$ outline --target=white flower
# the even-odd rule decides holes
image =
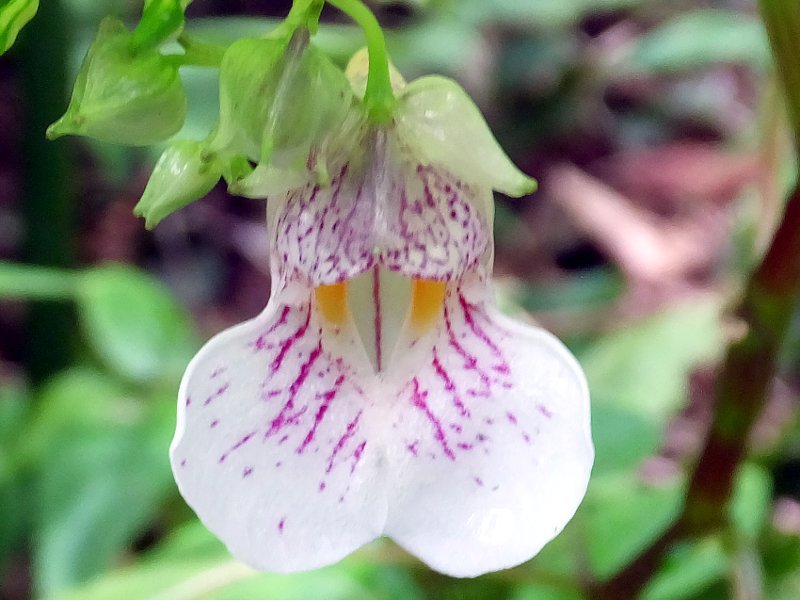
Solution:
[[[171,449],[172,466],[182,494],[204,522],[240,560],[263,570],[286,572],[316,568],[338,560],[378,536],[387,535],[436,570],[455,576],[474,576],[527,561],[566,525],[583,497],[593,461],[587,385],[578,363],[558,340],[545,331],[508,319],[496,311],[491,289],[493,188],[518,197],[532,190],[534,183],[515,168],[496,143],[475,106],[454,82],[429,76],[401,88],[392,123],[379,128],[358,120],[345,126],[331,147],[342,148],[327,165],[330,185],[321,184],[312,164],[305,183],[276,195],[274,177],[269,179],[268,227],[273,279],[270,303],[258,317],[225,331],[208,342],[191,363],[181,384],[177,430]]]

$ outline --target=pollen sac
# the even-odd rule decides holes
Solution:
[[[374,146],[374,161],[366,164],[346,163],[333,177],[329,187],[311,183],[286,195],[271,222],[274,260],[278,261],[279,270],[287,277],[298,277],[314,286],[331,284],[350,279],[376,265],[411,278],[438,281],[456,280],[485,256],[489,250],[491,236],[487,215],[480,210],[486,203],[482,195],[491,193],[470,186],[456,179],[443,169],[410,163],[390,139]]]
[[[68,134],[82,135],[105,141],[137,146],[152,144],[169,138],[181,128],[186,114],[186,99],[176,65],[154,49],[134,49],[131,34],[120,20],[108,17],[101,23],[97,37],[87,53],[76,82],[70,103],[65,114],[47,130],[47,136],[51,139]]]

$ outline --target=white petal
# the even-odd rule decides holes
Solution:
[[[384,466],[377,440],[366,437],[373,414],[368,391],[362,385],[362,368],[370,368],[350,326],[334,330],[321,325],[309,296],[286,289],[274,299],[259,317],[226,331],[212,339],[191,362],[181,385],[177,431],[171,447],[171,463],[180,491],[208,528],[224,541],[235,557],[259,569],[282,572],[311,569],[336,561],[382,533],[386,511]]]
[[[583,373],[573,357],[555,337],[540,329],[526,326],[496,314],[475,292],[450,286],[443,323],[430,339],[417,339],[398,354],[398,372],[400,389],[390,421],[392,434],[388,457],[391,473],[387,535],[435,569],[454,576],[476,576],[486,572],[511,567],[531,558],[566,525],[584,496],[593,460],[593,446],[590,438],[588,392]]]
[[[403,142],[428,163],[442,166],[464,181],[491,188],[516,197],[531,193],[536,189],[536,182],[517,169],[496,141],[479,110],[461,87],[452,80],[437,76],[427,76],[414,81],[404,88],[395,115],[398,134]]]

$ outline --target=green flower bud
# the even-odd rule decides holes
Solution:
[[[220,71],[220,121],[217,134],[211,144],[213,150],[235,152],[260,163],[253,176],[263,182],[273,179],[273,174],[266,174],[267,165],[290,177],[294,174],[306,174],[310,163],[319,163],[328,137],[339,127],[353,109],[353,95],[348,81],[340,69],[334,65],[316,48],[308,45],[302,34],[296,34],[289,44],[283,39],[245,39],[237,41],[226,52]],[[260,196],[261,190],[272,189],[272,184],[251,182],[242,186],[232,183],[232,192]]]
[[[0,54],[2,54],[13,45],[19,32],[35,15],[38,9],[39,4],[38,0],[7,0],[4,2],[0,2]]]
[[[146,226],[149,230],[170,214],[207,194],[219,180],[225,168],[221,160],[208,154],[205,146],[201,142],[181,140],[170,145],[159,158],[142,196],[134,209],[134,214],[146,218]]]
[[[47,136],[51,139],[67,134],[83,135],[100,140],[132,145],[149,145],[169,138],[181,128],[186,114],[186,99],[176,64],[154,50],[133,50],[131,34],[119,20],[109,17],[101,23],[97,37],[89,50],[79,73],[67,111],[60,119],[48,128]]]

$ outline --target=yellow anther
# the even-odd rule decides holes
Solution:
[[[335,325],[341,325],[347,320],[349,312],[347,298],[347,282],[341,282],[330,285],[321,285],[315,289],[315,295],[316,301],[319,311],[328,322]]]
[[[410,315],[411,324],[418,329],[425,330],[433,325],[442,313],[442,309],[445,296],[446,286],[444,282],[420,279],[413,279]]]

